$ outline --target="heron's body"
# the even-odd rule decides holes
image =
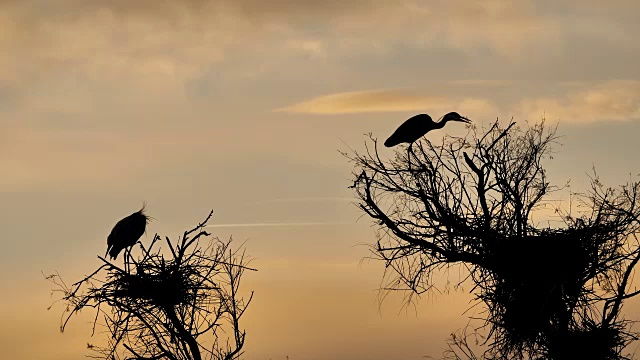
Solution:
[[[107,241],[108,246],[107,251],[111,258],[115,260],[120,252],[124,249],[133,246],[145,232],[147,222],[149,218],[143,213],[144,207],[143,209],[128,216],[119,221],[114,227],[108,236]]]
[[[411,144],[416,141],[430,131],[435,129],[439,129],[444,127],[447,121],[456,121],[468,123],[470,120],[462,116],[455,112],[447,113],[438,123],[434,122],[430,116],[426,114],[422,114],[416,115],[410,118],[397,128],[395,132],[385,141],[384,145],[387,147],[392,147],[402,143],[406,143]]]

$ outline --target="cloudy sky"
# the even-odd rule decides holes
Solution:
[[[57,330],[61,307],[45,310],[51,304],[50,287],[41,274],[58,270],[68,280],[79,278],[98,264],[96,256],[104,254],[106,236],[117,220],[138,209],[143,199],[155,221],[149,226],[147,242],[156,231],[173,237],[215,210],[213,234],[244,241],[260,272],[246,275],[246,289],[257,293],[247,316],[247,359],[417,359],[425,355],[439,356],[449,333],[467,323],[463,315],[470,297],[463,293],[424,296],[414,312],[402,310],[395,298],[380,306],[376,292],[383,269],[377,262],[360,263],[375,235],[370,223],[350,202],[350,166],[337,150],[362,149],[366,132],[384,139],[406,118],[424,111],[436,117],[454,109],[481,125],[495,119],[536,122],[543,117],[558,125],[562,145],[548,167],[552,181],[559,184],[571,179],[573,189],[585,189],[588,173],[594,165],[607,185],[618,185],[639,172],[640,135],[640,41],[640,3],[629,0],[505,1],[303,0],[108,0],[0,0],[0,225],[3,249],[0,253],[0,347],[3,357],[21,359],[84,359],[88,319],[77,319],[63,335]],[[444,132],[461,135],[465,129],[452,127]]]

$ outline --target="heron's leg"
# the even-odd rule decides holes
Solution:
[[[412,174],[411,160],[411,156],[412,154],[415,159],[416,157],[412,147],[414,143],[410,143],[409,147],[407,148],[407,152],[408,166],[410,174]]]
[[[419,159],[417,159],[417,157],[412,147],[413,143],[411,143],[407,149],[408,159],[409,164],[408,165],[410,175],[413,177],[419,190],[422,192],[422,187],[420,182],[420,178],[419,174],[420,174],[424,167],[424,164],[421,164]],[[413,174],[411,160],[411,156],[412,154],[414,159],[415,158],[418,163],[419,168],[415,175],[414,172]]]
[[[124,253],[125,261],[125,265],[124,263],[125,268],[125,272],[128,273],[130,272],[130,248],[125,248],[125,255]]]
[[[411,159],[410,155],[412,150],[412,147],[413,143],[410,143],[407,149],[407,157],[408,163],[409,173],[411,173]]]

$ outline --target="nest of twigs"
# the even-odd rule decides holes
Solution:
[[[625,331],[625,325],[620,323],[608,324],[598,324],[586,318],[580,325],[573,328],[568,331],[563,331],[549,334],[546,340],[546,354],[548,358],[561,360],[578,359],[616,360],[625,359],[621,354],[622,350],[635,336]]]
[[[135,274],[124,272],[118,273],[113,280],[117,286],[114,290],[114,297],[123,300],[140,301],[147,302],[151,305],[163,307],[191,303],[199,288],[199,284],[195,282],[191,275],[190,267],[182,263],[183,267],[172,262],[167,265],[162,264],[161,266],[148,265],[143,267],[139,263]]]
[[[535,235],[519,238],[510,238],[498,240],[485,244],[483,257],[486,267],[483,275],[488,280],[482,290],[480,297],[488,306],[490,313],[489,321],[499,333],[498,339],[508,348],[523,348],[532,347],[540,343],[542,334],[559,329],[567,329],[572,319],[574,310],[587,295],[584,285],[595,276],[599,258],[598,254],[603,245],[597,237],[583,229],[573,228],[569,229],[542,231]]]

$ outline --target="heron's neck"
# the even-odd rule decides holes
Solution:
[[[434,128],[438,129],[443,128],[448,120],[447,119],[444,119],[440,120],[437,124],[436,122],[436,127]]]

